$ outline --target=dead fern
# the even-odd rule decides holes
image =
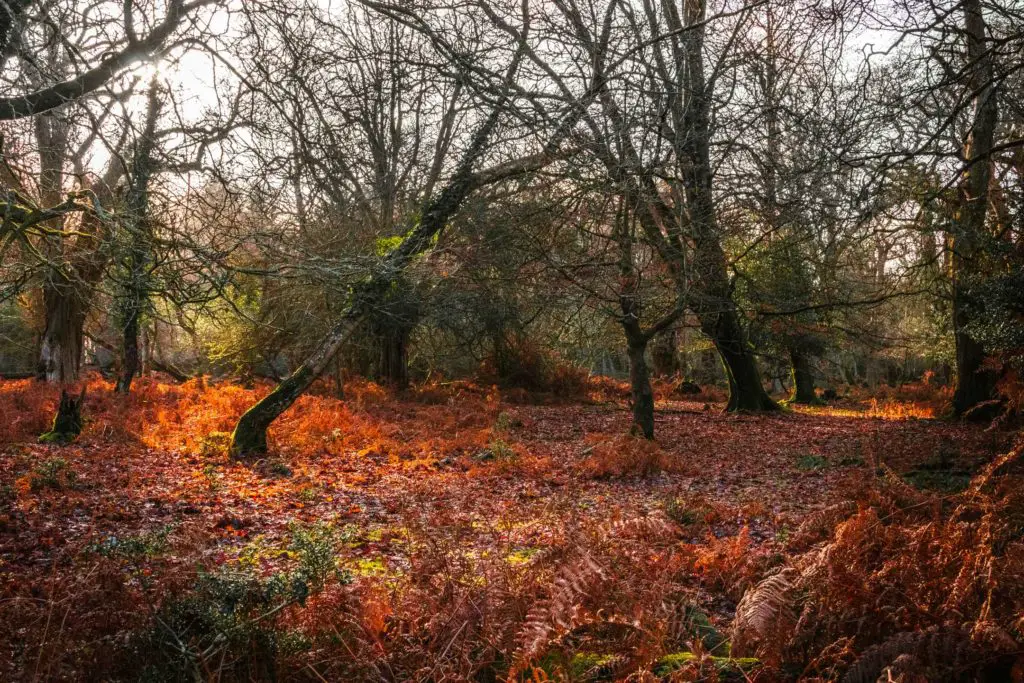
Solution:
[[[746,592],[737,607],[731,633],[732,653],[738,656],[755,656],[772,659],[774,653],[778,653],[792,635],[799,619],[800,574],[795,568],[786,568],[778,573],[768,577]]]
[[[577,609],[581,600],[598,587],[607,575],[603,568],[586,552],[582,552],[573,561],[563,565],[553,583],[553,589],[548,597],[539,601],[530,609],[519,635],[519,644],[513,656],[510,678],[525,670],[528,664],[546,649],[553,640],[572,629]]]
[[[857,504],[853,501],[845,501],[820,509],[807,515],[790,540],[789,547],[793,549],[805,548],[827,538],[839,523],[847,518],[857,510]]]
[[[928,680],[957,681],[972,680],[982,662],[983,656],[973,644],[968,633],[957,627],[934,627],[925,631],[905,632],[898,633],[885,641],[866,650],[853,664],[842,679],[842,683],[875,683],[887,668],[896,668],[895,674],[917,673],[924,674]],[[915,672],[911,666],[919,667]]]

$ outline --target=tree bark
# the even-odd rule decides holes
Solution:
[[[79,379],[84,337],[84,325],[87,311],[86,302],[77,282],[62,272],[51,274],[50,278],[43,286],[45,328],[41,342],[39,377],[51,383],[73,383]]]
[[[408,360],[408,350],[409,332],[404,327],[391,330],[381,336],[380,374],[382,379],[399,389],[406,389],[409,383]]]
[[[82,420],[81,409],[85,395],[85,386],[81,391],[77,398],[62,387],[59,404],[50,430],[39,437],[41,443],[65,444],[71,442],[80,434],[82,427]]]
[[[139,332],[140,306],[133,306],[127,313],[127,318],[124,323],[122,351],[122,365],[115,391],[119,393],[128,394],[134,377],[140,373],[140,357],[138,339]]]
[[[713,177],[710,156],[710,118],[711,96],[704,71],[703,59],[705,0],[688,0],[684,4],[684,21],[688,29],[682,38],[685,68],[682,76],[688,97],[683,119],[685,138],[680,144],[681,156],[688,162],[683,165],[683,181],[695,249],[694,262],[700,290],[694,297],[694,309],[703,330],[713,341],[723,360],[729,380],[730,394],[727,410],[772,411],[779,408],[765,391],[736,306],[732,299],[727,270],[727,259],[721,245],[713,196]]]
[[[763,385],[761,377],[735,313],[720,314],[709,326],[702,321],[702,329],[713,341],[723,362],[723,366],[729,382],[729,398],[726,408],[728,412],[742,411],[757,412],[779,411],[779,406],[770,398]]]
[[[613,235],[619,247],[619,301],[621,312],[619,320],[626,338],[631,391],[632,423],[630,433],[638,433],[651,441],[654,437],[654,398],[646,356],[647,347],[650,341],[667,332],[683,312],[682,299],[677,300],[677,306],[648,329],[644,330],[641,323],[644,305],[640,284],[640,277],[635,265],[633,248],[634,230],[631,210],[623,202],[613,224]]]
[[[654,338],[651,352],[652,368],[655,376],[666,377],[676,374],[680,369],[677,351],[677,331],[673,329],[667,329]]]

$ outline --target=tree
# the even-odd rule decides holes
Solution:
[[[473,168],[488,150],[493,135],[511,98],[509,91],[522,58],[522,41],[516,41],[514,55],[500,82],[497,99],[493,101],[460,157],[450,180],[426,202],[417,221],[401,241],[374,265],[369,276],[354,286],[346,306],[327,335],[299,367],[267,396],[252,407],[241,417],[233,432],[230,451],[236,457],[265,452],[267,447],[266,434],[269,425],[295,401],[324,369],[356,327],[377,305],[414,258],[428,250],[470,193],[479,187],[539,168],[551,162],[562,140],[556,139],[541,153],[476,172]]]
[[[143,128],[132,150],[130,177],[124,200],[123,228],[127,234],[126,254],[123,260],[123,284],[119,302],[119,316],[122,329],[122,365],[115,391],[128,394],[134,377],[141,372],[139,344],[140,325],[147,307],[150,288],[148,281],[153,257],[153,232],[150,211],[150,185],[154,170],[154,147],[156,143],[156,127],[162,105],[158,82],[153,78],[149,87]]]
[[[527,52],[538,78],[551,84],[543,99],[576,112],[584,129],[577,134],[589,155],[603,166],[608,179],[635,212],[646,239],[675,281],[677,292],[700,322],[702,331],[713,340],[723,362],[730,385],[729,410],[774,410],[778,408],[764,390],[732,291],[714,197],[714,178],[711,159],[713,90],[705,64],[705,29],[710,22],[736,13],[707,17],[704,1],[685,3],[681,14],[675,6],[645,1],[637,14],[632,6],[612,0],[598,13],[573,1],[557,4],[558,14],[551,19],[543,42]],[[518,31],[491,6],[482,5],[494,22],[512,35]],[[573,71],[555,67],[568,55],[579,56]],[[726,32],[730,44],[742,27],[742,20]]]
[[[998,85],[987,25],[980,0],[964,0],[962,6],[968,65],[966,69],[966,86],[973,95],[973,117],[963,151],[965,169],[960,188],[960,201],[957,218],[951,231],[953,307],[953,323],[956,346],[957,383],[952,405],[956,414],[963,415],[977,404],[992,398],[996,376],[990,369],[982,368],[986,350],[970,333],[972,303],[967,282],[972,274],[980,271],[980,261],[983,257],[979,247],[985,237],[992,173],[992,156],[998,119]]]

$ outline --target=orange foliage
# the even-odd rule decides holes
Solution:
[[[687,469],[677,456],[666,453],[656,441],[623,434],[616,435],[593,435],[588,438],[590,445],[587,449],[589,455],[580,465],[581,476],[597,479],[606,478],[646,477],[663,472],[683,472]]]

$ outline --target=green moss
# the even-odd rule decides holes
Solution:
[[[799,457],[796,462],[797,469],[804,471],[812,471],[824,469],[828,465],[828,461],[824,457],[813,454],[806,454]]]
[[[904,475],[904,479],[916,488],[944,493],[957,493],[966,489],[970,483],[971,475],[963,472],[927,470],[915,470]]]
[[[510,565],[517,566],[521,566],[529,563],[533,556],[539,552],[539,548],[521,548],[513,551],[506,556],[506,560]]]
[[[614,664],[615,654],[601,654],[594,652],[576,652],[569,661],[569,681],[606,681],[611,679],[607,672],[601,669]]]
[[[683,667],[687,664],[696,660],[696,656],[691,652],[682,652],[678,653],[674,653],[661,657],[656,663],[652,672],[659,676],[664,676]]]
[[[49,431],[42,434],[38,437],[38,442],[43,444],[64,445],[71,443],[77,438],[78,434],[74,433],[53,431]]]
[[[747,674],[760,667],[760,661],[755,658],[745,658],[715,657],[710,658],[715,667],[718,674],[725,680],[734,680],[738,681],[747,680]],[[652,672],[659,677],[664,677],[682,668],[691,662],[697,661],[697,655],[691,652],[680,652],[664,656],[657,661]]]

